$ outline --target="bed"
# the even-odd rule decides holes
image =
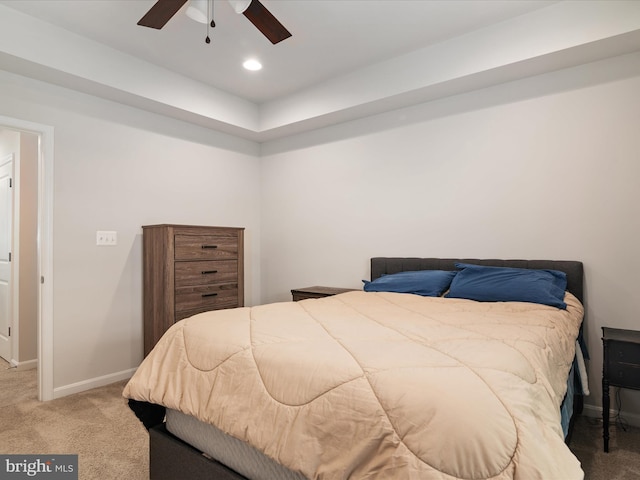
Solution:
[[[456,478],[579,479],[584,477],[578,461],[565,445],[571,431],[571,418],[581,407],[582,384],[574,366],[583,315],[583,267],[581,261],[394,258],[371,258],[371,281],[364,290],[324,298],[204,313],[175,324],[163,337],[127,385],[123,395],[150,433],[150,478],[154,480],[174,478],[235,480],[290,479],[452,479]],[[566,308],[523,301],[478,301],[456,296],[460,289],[450,280],[445,291],[433,296],[375,290],[377,282],[399,279],[401,272],[474,272],[475,265],[541,272],[561,272],[566,279],[561,302]]]

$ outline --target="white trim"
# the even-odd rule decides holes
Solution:
[[[38,210],[38,231],[37,246],[39,255],[38,260],[39,296],[38,347],[39,399],[43,401],[54,399],[53,373],[54,369],[54,338],[53,285],[54,281],[53,272],[53,208],[54,198],[53,194],[54,140],[54,127],[41,126],[39,141]]]
[[[19,345],[20,331],[20,254],[20,219],[21,173],[21,155],[13,155],[13,225],[11,253],[12,251],[11,272],[12,305],[11,322],[12,331],[11,342],[11,351],[12,359],[20,357]]]
[[[131,378],[137,369],[138,368],[133,368],[127,370],[90,379],[64,386],[55,388],[54,391],[54,398],[59,398],[89,390],[95,388],[100,387]]]
[[[30,132],[39,135],[38,184],[38,215],[37,244],[38,258],[37,262],[38,278],[46,279],[44,283],[39,282],[38,295],[39,310],[38,308],[38,398],[42,401],[54,399],[53,376],[53,229],[53,200],[54,130],[52,126],[45,125],[8,117],[0,116],[0,126],[12,129]]]
[[[14,359],[12,359],[10,363],[11,364],[11,368],[15,368],[17,371],[21,371],[33,369],[37,368],[37,366],[38,360],[36,359],[20,362]]]
[[[594,418],[602,418],[602,407],[591,405],[586,405],[585,403],[583,410],[583,415]],[[621,413],[621,417],[623,417],[631,426],[640,427],[640,414],[632,413],[623,410]],[[618,411],[611,409],[609,417],[610,425],[614,424]]]

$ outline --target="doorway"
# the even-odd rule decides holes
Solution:
[[[11,258],[12,253],[14,205],[13,197],[14,187],[13,183],[14,173],[14,154],[10,153],[0,157],[0,357],[10,363],[13,350],[12,346],[11,329],[13,325],[13,272]]]
[[[13,242],[13,209],[14,203],[13,199],[14,153],[8,153],[0,157],[0,357],[10,363],[13,351],[11,333],[13,325],[13,272],[11,260],[11,253]]]
[[[35,224],[35,256],[30,254],[29,259],[33,261],[32,279],[35,284],[35,292],[31,304],[36,318],[35,329],[36,344],[38,399],[42,401],[54,399],[53,382],[53,254],[52,248],[53,192],[53,127],[13,118],[0,116],[0,131],[8,130],[29,136],[35,139],[35,166],[33,174],[36,178],[32,182],[35,186],[35,209],[37,218]],[[16,356],[15,349],[26,348],[12,340],[12,357]],[[16,228],[14,220],[14,248],[11,256],[16,253]],[[19,264],[21,255],[18,251],[17,259]],[[12,303],[15,311],[17,299]],[[26,254],[23,260],[28,263]]]

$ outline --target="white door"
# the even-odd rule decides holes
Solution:
[[[11,361],[11,352],[10,329],[12,325],[11,260],[12,237],[13,197],[12,179],[13,175],[13,154],[0,159],[0,356],[7,361]]]

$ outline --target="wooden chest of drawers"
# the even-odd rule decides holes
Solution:
[[[243,228],[172,225],[159,225],[143,226],[143,270],[144,352],[146,356],[166,330],[177,321],[195,314],[211,310],[244,306],[244,280]]]

